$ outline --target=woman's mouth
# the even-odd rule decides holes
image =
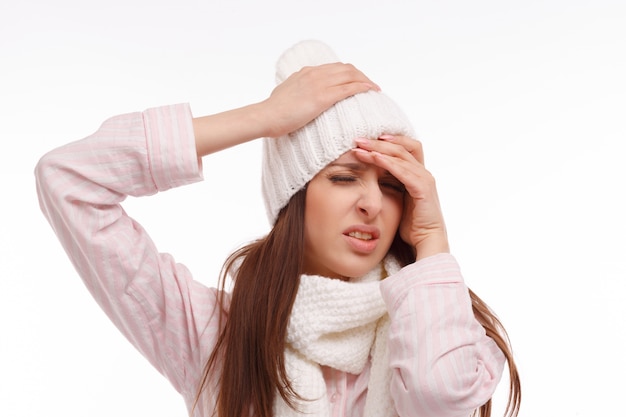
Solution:
[[[348,236],[358,239],[365,240],[371,240],[373,237],[374,236],[370,233],[355,231],[348,233]]]
[[[380,231],[375,227],[363,225],[359,225],[350,228],[343,233],[350,248],[358,253],[367,254],[372,253],[377,248],[379,241]]]

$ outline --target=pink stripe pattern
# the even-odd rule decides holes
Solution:
[[[196,154],[189,105],[177,104],[114,117],[104,122],[94,134],[51,151],[42,157],[35,170],[37,190],[41,208],[81,278],[98,304],[122,333],[182,395],[189,408],[193,402],[199,378],[219,332],[217,290],[194,281],[190,271],[168,254],[160,253],[144,228],[124,212],[122,204],[126,196],[146,196],[202,180],[202,165]],[[467,416],[491,397],[501,376],[505,358],[473,316],[469,296],[457,263],[451,255],[439,254],[408,266],[381,283],[381,290],[391,318],[389,337],[390,365],[393,371],[391,391],[399,417],[444,417]],[[362,416],[370,370],[367,366],[360,375],[352,375],[325,367],[324,373],[333,416]],[[211,415],[212,410],[197,409],[195,417]]]

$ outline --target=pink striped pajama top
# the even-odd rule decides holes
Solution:
[[[159,252],[144,229],[124,212],[120,204],[128,196],[145,196],[202,180],[202,167],[195,150],[191,112],[187,104],[179,104],[110,118],[91,136],[56,149],[42,157],[36,168],[37,189],[41,208],[85,284],[102,309],[132,344],[168,379],[190,407],[194,400],[199,379],[219,333],[217,291],[193,280],[191,272],[168,255]],[[393,374],[391,390],[398,417],[467,416],[491,397],[501,376],[505,361],[503,354],[474,318],[468,292],[455,259],[449,254],[439,254],[407,266],[381,283],[381,290],[390,315],[389,354]],[[323,371],[334,416],[362,417],[370,368],[357,376],[325,367]],[[208,415],[197,408],[195,417]]]

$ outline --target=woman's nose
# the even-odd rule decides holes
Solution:
[[[358,211],[370,218],[375,216],[382,210],[383,194],[377,181],[369,183],[363,185],[357,204]]]

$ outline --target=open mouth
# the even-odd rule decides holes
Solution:
[[[359,226],[352,227],[344,231],[344,234],[350,247],[357,252],[363,254],[369,254],[376,250],[379,244],[380,232],[378,228],[371,226],[361,225]]]
[[[370,233],[355,231],[353,231],[349,233],[348,236],[358,239],[367,241],[373,239],[373,235]]]

